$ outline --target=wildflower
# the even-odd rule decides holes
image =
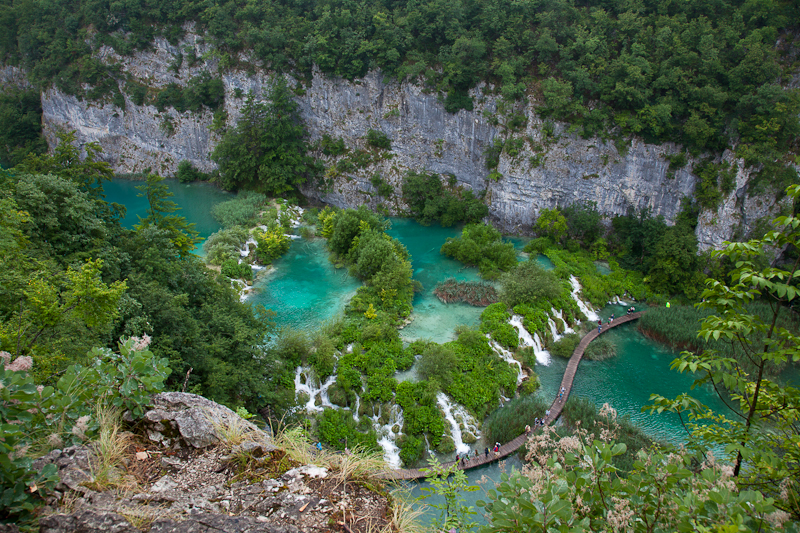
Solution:
[[[130,338],[133,342],[132,349],[135,351],[143,351],[148,347],[152,340],[150,336],[145,333],[142,337],[138,337],[134,336]]]
[[[63,444],[63,440],[59,434],[53,433],[47,437],[47,444],[53,448],[60,448]]]
[[[11,363],[5,363],[5,369],[8,371],[27,372],[32,368],[33,362],[31,356],[21,356]],[[7,360],[9,359],[4,356],[2,357]]]
[[[90,419],[90,415],[84,415],[77,420],[71,431],[73,435],[77,436],[80,439],[85,441],[87,438],[85,432],[88,428],[88,422]]]

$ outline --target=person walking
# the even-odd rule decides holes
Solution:
[[[488,460],[489,454],[489,449],[487,446],[485,449],[485,456]]]

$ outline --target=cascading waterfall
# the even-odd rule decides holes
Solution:
[[[401,468],[400,450],[396,443],[396,441],[401,432],[394,433],[393,429],[395,425],[402,428],[404,422],[401,408],[397,404],[392,404],[387,423],[383,425],[380,424],[380,414],[372,417],[374,427],[378,436],[378,444],[383,448],[384,454],[384,460],[393,468]]]
[[[318,386],[312,385],[311,380],[312,373],[310,369],[301,367],[297,367],[294,383],[296,396],[300,393],[305,393],[310,397],[304,407],[307,412],[320,412],[325,408],[338,408],[330,402],[328,396],[328,389],[336,380],[336,375],[331,376],[322,384]],[[320,404],[318,407],[315,400],[318,395],[320,400]]]
[[[470,452],[471,448],[463,442],[461,429],[454,415],[454,405],[444,393],[440,392],[437,396],[437,402],[444,413],[445,418],[451,427],[451,435],[453,439],[457,453],[462,454],[466,454]]]
[[[240,256],[243,257],[247,257],[250,253],[250,245],[256,245],[257,247],[257,242],[251,237],[245,242],[244,246],[240,251]]]
[[[516,328],[518,332],[520,340],[524,346],[529,346],[533,348],[537,363],[547,366],[551,363],[551,357],[549,352],[544,349],[540,340],[537,334],[531,335],[526,329],[523,324],[523,317],[519,315],[513,315],[509,321],[509,324]]]
[[[517,366],[518,370],[517,373],[517,386],[519,386],[523,380],[525,376],[523,372],[521,363],[514,358],[510,351],[507,350],[489,336],[488,336],[490,344],[495,351],[499,354],[502,359],[512,366]]]
[[[578,280],[574,276],[570,276],[570,282],[573,288],[572,295],[582,313],[586,316],[588,320],[592,321],[596,321],[599,319],[599,315],[594,311],[589,308],[586,303],[581,300],[579,294],[581,290],[581,286]]]

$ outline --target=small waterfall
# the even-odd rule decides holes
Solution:
[[[500,357],[510,365],[518,367],[517,376],[517,386],[520,385],[525,375],[523,372],[521,363],[514,358],[510,351],[507,350],[488,336],[491,347],[500,355]]]
[[[545,349],[543,344],[537,332],[533,337],[534,341],[533,347],[535,356],[538,363],[549,367],[551,360],[551,356],[549,352]]]
[[[460,454],[465,454],[470,452],[471,448],[462,441],[462,433],[459,425],[454,416],[454,407],[453,405],[445,394],[440,392],[437,396],[437,402],[444,412],[445,417],[451,428],[451,435],[455,444],[456,452]]]
[[[355,405],[352,411],[352,415],[355,421],[358,422],[360,421],[359,413],[360,407],[360,397],[356,392],[356,396]]]
[[[558,341],[562,336],[562,335],[558,333],[557,327],[554,320],[550,317],[548,320],[548,325],[554,342]]]
[[[566,321],[563,316],[563,311],[561,310],[556,311],[554,310],[557,317],[562,320],[562,321],[564,325],[564,333],[562,334],[574,333],[574,331],[572,328],[568,326]]]
[[[588,320],[592,321],[596,321],[599,319],[599,315],[588,307],[586,303],[581,300],[579,294],[581,290],[581,286],[578,280],[574,276],[570,276],[570,282],[573,288],[572,295],[582,313],[586,316]]]
[[[317,387],[313,385],[310,378],[311,374],[310,369],[305,369],[302,367],[297,367],[296,374],[294,381],[296,397],[300,392],[305,393],[310,397],[304,407],[307,412],[321,412],[325,407],[337,409],[330,401],[328,397],[328,388],[337,380],[335,375],[329,377],[324,383]],[[317,406],[315,400],[319,395],[321,405]]]
[[[247,257],[250,253],[250,245],[256,245],[257,247],[257,243],[251,236],[245,243],[243,248],[240,251],[240,256],[243,257]]]
[[[384,449],[384,460],[393,468],[401,468],[400,450],[396,443],[396,439],[401,433],[394,434],[393,427],[396,425],[402,428],[404,422],[401,408],[395,404],[392,404],[387,424],[381,425],[379,419],[381,415],[373,416],[373,425],[378,435],[378,444]]]
[[[542,344],[537,334],[532,335],[526,330],[523,324],[523,317],[519,315],[513,315],[509,321],[509,324],[516,328],[519,334],[520,340],[524,346],[529,346],[533,348],[537,363],[547,366],[549,365],[551,360],[549,352],[543,349]]]

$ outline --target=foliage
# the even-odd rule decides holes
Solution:
[[[184,88],[173,82],[167,85],[163,90],[159,91],[153,103],[160,113],[164,112],[167,107],[172,107],[179,112],[189,111],[198,112],[205,107],[214,111],[224,103],[224,82],[219,78],[214,78],[206,70],[191,78]]]
[[[218,203],[212,207],[211,214],[224,228],[229,228],[233,226],[249,226],[255,223],[256,217],[259,211],[266,203],[267,199],[263,194],[256,193],[248,191],[242,191],[233,199]]]
[[[243,279],[248,281],[252,279],[253,275],[251,266],[247,262],[240,263],[234,257],[221,262],[221,273],[225,276],[236,279]]]
[[[580,341],[580,336],[576,333],[568,333],[560,339],[552,344],[549,349],[550,353],[555,356],[569,359],[574,352],[575,349]]]
[[[595,531],[609,527],[621,531],[704,531],[719,530],[760,531],[772,520],[785,521],[773,514],[775,510],[774,501],[755,491],[739,491],[732,487],[729,468],[705,460],[697,472],[695,458],[684,454],[640,451],[631,471],[623,479],[612,460],[627,450],[624,444],[585,433],[559,439],[546,432],[529,438],[527,461],[538,464],[526,467],[521,473],[503,474],[500,483],[487,492],[487,501],[479,501],[478,505],[484,508],[490,521],[487,531],[498,532],[526,531],[538,529],[580,531]]]
[[[291,240],[289,236],[285,234],[282,227],[278,227],[264,231],[256,228],[253,232],[253,236],[256,240],[257,246],[255,254],[258,261],[263,264],[270,264],[277,258],[286,253],[289,249],[291,244]]]
[[[572,204],[560,210],[566,222],[568,239],[580,241],[584,248],[588,248],[599,239],[604,230],[601,224],[601,216],[597,209],[597,202],[588,202],[581,204]]]
[[[407,437],[400,443],[401,451],[401,457],[405,465],[410,465],[419,460],[424,452],[424,442],[420,437],[427,435],[432,446],[438,446],[445,431],[445,422],[437,404],[436,396],[438,389],[436,384],[426,381],[415,383],[405,381],[397,385],[395,402],[403,409],[403,432]]]
[[[424,350],[416,368],[418,374],[422,379],[436,382],[440,388],[446,388],[450,386],[452,382],[452,374],[456,364],[456,356],[451,347],[435,344],[431,344]]]
[[[268,103],[259,102],[253,94],[249,95],[236,126],[226,132],[210,157],[219,165],[220,183],[226,189],[245,188],[273,195],[278,195],[291,191],[319,172],[314,159],[307,155],[308,147],[306,140],[308,134],[291,91],[282,77],[274,77]]]
[[[477,265],[482,278],[493,279],[499,276],[501,272],[508,271],[517,265],[516,252],[512,243],[503,242],[500,232],[490,225],[476,224],[468,224],[463,230],[461,236],[456,238],[448,238],[439,251],[444,255],[449,256],[468,265]]]
[[[520,304],[534,304],[539,301],[548,301],[555,300],[562,292],[561,284],[555,274],[545,270],[535,261],[528,260],[517,264],[514,269],[502,276],[500,280],[501,284],[500,297],[502,302],[512,308]]]
[[[0,96],[0,165],[6,168],[20,164],[28,154],[42,154],[46,152],[47,145],[41,131],[42,111],[40,94],[34,90],[15,90],[5,87]]]
[[[371,179],[370,177],[370,182],[376,189],[379,195],[387,198],[394,193],[394,189],[390,183],[389,183],[380,176],[380,174],[375,174]]]
[[[143,218],[139,215],[139,222],[135,227],[139,232],[152,226],[168,233],[172,244],[180,251],[181,255],[186,255],[192,252],[200,239],[194,223],[188,223],[184,217],[171,214],[180,209],[176,203],[168,199],[173,196],[166,184],[161,183],[165,178],[150,173],[146,174],[146,184],[136,187],[141,192],[137,195],[145,198],[148,202],[147,216]]]
[[[391,150],[391,139],[384,133],[380,131],[372,129],[369,129],[366,137],[368,145],[372,147],[387,150]]]
[[[31,459],[25,454],[30,446],[59,446],[63,443],[79,443],[91,437],[100,426],[94,415],[97,403],[120,407],[132,411],[135,416],[141,416],[152,394],[163,389],[165,380],[170,371],[164,359],[156,358],[141,339],[129,339],[120,343],[118,354],[106,349],[94,349],[91,354],[93,362],[90,366],[74,365],[69,367],[53,386],[37,387],[27,365],[23,364],[24,357],[11,363],[9,355],[4,352],[0,358],[0,429],[3,437],[0,443],[4,459],[0,464],[0,478],[2,485],[0,520],[29,521],[34,508],[53,488],[58,478],[55,466],[49,465],[39,472],[31,471]]]
[[[535,223],[534,228],[539,236],[547,237],[559,244],[567,233],[567,220],[558,208],[553,209],[543,209],[540,213]]]
[[[464,503],[462,492],[471,492],[479,490],[479,486],[469,486],[466,474],[453,463],[448,467],[441,466],[435,458],[430,458],[429,463],[429,468],[421,470],[426,474],[426,480],[432,488],[422,488],[424,492],[428,493],[427,497],[435,494],[444,498],[444,503],[438,504],[432,504],[432,507],[440,511],[440,516],[433,521],[433,527],[437,530],[461,529],[469,530],[476,524],[468,518],[476,512]]]
[[[342,450],[349,448],[361,447],[366,450],[373,451],[381,450],[374,430],[360,431],[350,411],[334,409],[325,409],[318,418],[318,430],[321,441],[335,449]]]
[[[188,183],[196,181],[206,181],[210,179],[211,175],[198,170],[189,160],[182,160],[178,166],[175,176],[181,183]]]
[[[686,393],[672,400],[653,395],[652,411],[670,410],[690,416],[693,442],[702,447],[724,447],[726,455],[734,462],[733,474],[740,487],[757,487],[776,498],[778,506],[796,516],[800,514],[800,488],[795,480],[800,479],[800,434],[797,427],[800,391],[789,385],[784,386],[769,379],[766,372],[768,365],[800,360],[797,334],[778,326],[777,319],[798,294],[794,280],[798,264],[796,260],[784,266],[760,268],[760,257],[774,250],[795,249],[800,245],[799,218],[788,216],[774,220],[775,229],[759,239],[738,243],[728,243],[724,249],[715,252],[715,256],[729,259],[736,266],[730,273],[730,283],[708,279],[699,307],[713,312],[703,320],[698,335],[706,340],[712,339],[731,344],[736,356],[727,355],[711,348],[700,353],[684,352],[671,364],[674,370],[696,374],[695,386],[711,383],[719,395],[724,388],[730,393],[730,413],[716,413]],[[760,298],[769,305],[771,312],[765,319],[747,309],[747,305]],[[791,186],[786,192],[794,199],[800,198],[800,186]]]
[[[504,347],[513,351],[518,347],[519,341],[519,336],[515,328],[507,322],[511,318],[504,303],[496,303],[488,306],[482,313],[480,318],[481,322],[480,327],[482,332],[489,334],[494,340]]]
[[[491,412],[482,425],[487,442],[496,442],[507,443],[523,434],[526,426],[534,427],[534,419],[543,417],[549,407],[541,397],[533,395],[527,395],[505,402],[503,406]]]
[[[240,256],[240,251],[246,242],[249,236],[248,230],[240,226],[234,226],[224,229],[222,229],[210,235],[203,244],[206,262],[213,265],[220,265],[227,260],[237,260]]]
[[[442,184],[439,175],[431,173],[419,173],[409,172],[404,179],[402,186],[403,201],[408,204],[411,216],[425,226],[437,221],[443,226],[448,227],[459,222],[476,223],[488,215],[488,208],[483,202],[483,193],[476,197],[472,191],[451,185],[446,187]]]

